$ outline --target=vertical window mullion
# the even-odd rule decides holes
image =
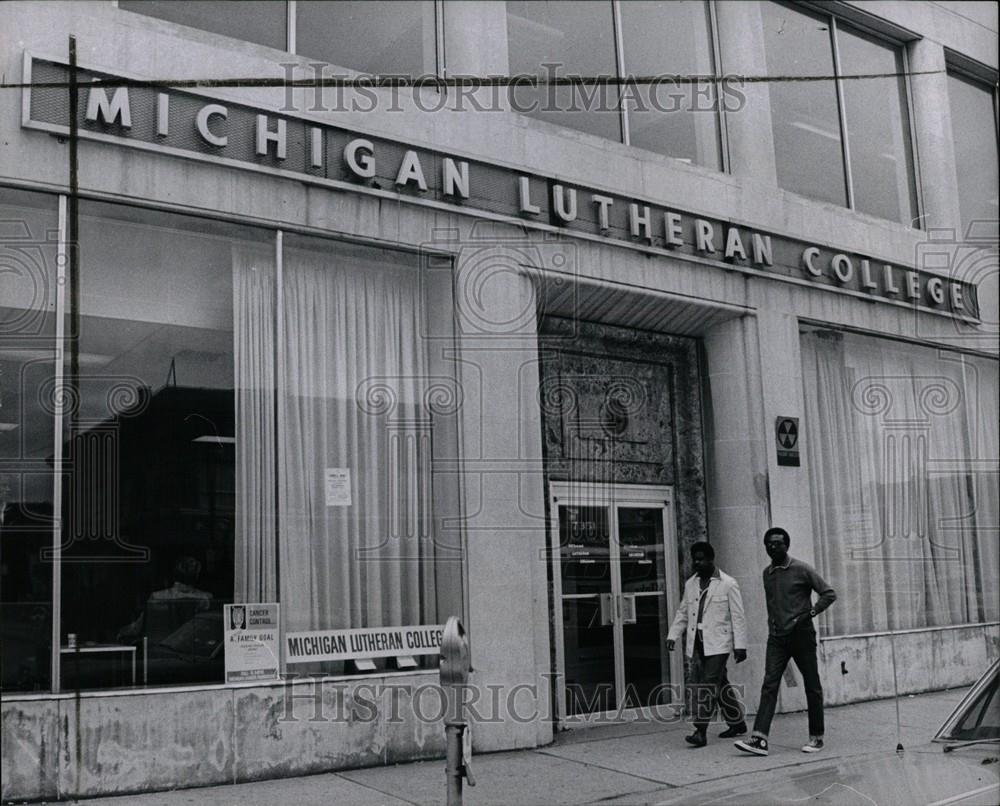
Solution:
[[[61,689],[61,582],[62,560],[61,553],[63,533],[62,527],[63,479],[63,418],[66,396],[62,387],[65,381],[64,352],[67,278],[66,273],[69,259],[68,228],[68,197],[61,193],[58,198],[58,230],[54,374],[55,372],[53,431],[54,444],[53,459],[52,575],[50,685],[51,692],[58,693]]]
[[[284,421],[285,398],[283,385],[284,371],[284,354],[283,271],[284,231],[279,229],[275,234],[275,269],[274,296],[275,308],[273,325],[275,329],[273,342],[274,346],[274,394],[275,398],[274,419],[274,460],[277,465],[274,476],[275,487],[274,494],[274,549],[275,553],[274,572],[275,576],[274,585],[275,598],[279,605],[282,601],[281,578],[281,498],[282,442],[280,438],[281,428]],[[284,650],[282,649],[279,666],[283,675],[286,671]]]
[[[723,97],[721,81],[715,81],[715,99],[718,106],[717,113],[717,118],[719,126],[719,140],[722,172],[727,174],[731,173],[731,158],[728,137],[728,124]],[[709,21],[712,51],[713,71],[714,77],[718,79],[721,73],[722,57],[718,26],[718,14],[716,0],[706,0],[709,14]]]
[[[622,80],[625,76],[625,65],[620,0],[612,0],[612,12],[616,58],[617,77]],[[620,84],[616,88],[620,115],[621,140],[623,144],[630,145],[630,135],[628,113],[627,108],[623,101],[622,85]]]
[[[435,22],[435,74],[441,78],[447,78],[447,68],[446,49],[444,25],[444,0],[435,0],[434,6]]]
[[[835,17],[830,17],[830,34],[835,76],[835,84],[842,143],[843,171],[843,177],[846,184],[847,204],[849,209],[855,209],[854,197],[853,180],[851,169],[850,148],[848,134],[846,109],[842,81],[843,72],[840,60],[837,31],[837,22]]]
[[[923,183],[918,149],[916,147],[916,121],[914,113],[912,89],[910,79],[910,70],[908,49],[904,44],[890,43],[897,49],[901,56],[903,68],[903,82],[906,105],[904,112],[908,117],[908,137],[903,145],[909,149],[913,167],[913,175],[911,179],[914,191],[914,200],[915,208],[909,225],[915,228],[924,229],[923,219],[924,215]]]
[[[286,48],[289,53],[296,54],[297,45],[296,38],[296,0],[287,0],[286,7]]]

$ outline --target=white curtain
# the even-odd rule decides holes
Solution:
[[[274,330],[275,314],[274,249],[233,246],[232,252],[236,412],[236,462],[235,575],[234,594],[236,602],[274,602],[277,598],[275,531],[275,504],[276,500]]]
[[[346,249],[285,249],[283,266],[283,323],[278,463],[281,523],[279,558],[282,605],[288,630],[321,629],[436,623],[435,601],[430,423],[425,401],[429,378],[425,349],[419,276],[414,267],[366,259]],[[327,498],[327,472],[347,473],[351,500],[340,491]]]
[[[963,367],[968,393],[966,399],[972,432],[970,443],[975,469],[973,485],[973,503],[976,527],[975,544],[981,569],[993,569],[993,575],[986,574],[982,581],[984,617],[989,620],[1000,620],[1000,585],[997,578],[997,570],[1000,566],[1000,471],[1000,429],[997,422],[997,413],[1000,408],[1000,364],[994,360],[976,357],[964,357]]]
[[[997,619],[997,474],[981,472],[983,461],[997,454],[996,362],[980,361],[977,390],[969,384],[970,360],[958,354],[831,331],[812,331],[801,335],[806,401],[806,450],[820,571],[839,592],[837,605],[822,616],[827,635],[979,622]]]

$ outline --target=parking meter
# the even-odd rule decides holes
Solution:
[[[440,681],[442,686],[466,685],[471,671],[468,643],[465,637],[465,630],[458,617],[450,616],[447,621],[442,636],[440,651]]]
[[[476,785],[471,770],[471,743],[464,711],[464,688],[468,683],[471,668],[468,643],[465,630],[458,618],[452,615],[447,621],[441,639],[439,664],[440,682],[448,703],[445,719],[446,747],[447,806],[459,806],[462,801],[462,778],[467,778],[471,786]]]

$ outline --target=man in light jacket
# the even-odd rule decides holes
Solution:
[[[694,732],[684,739],[695,748],[707,745],[707,728],[717,705],[728,726],[719,738],[729,738],[744,735],[747,731],[744,708],[734,687],[728,681],[726,668],[729,652],[733,653],[738,664],[747,658],[747,632],[741,593],[736,579],[715,568],[713,547],[708,542],[696,542],[690,548],[695,573],[686,583],[683,597],[667,637],[666,648],[672,652],[677,640],[684,636],[687,656],[690,660],[690,683],[694,696]]]

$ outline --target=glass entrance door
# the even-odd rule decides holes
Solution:
[[[671,488],[636,486],[608,488],[598,485],[552,483],[552,510],[555,516],[553,539],[554,575],[557,600],[557,651],[562,679],[559,713],[569,718],[668,704],[679,697],[669,684],[681,679],[678,661],[665,653],[668,602],[677,598],[673,590],[676,573],[667,574],[665,557],[674,557]]]

